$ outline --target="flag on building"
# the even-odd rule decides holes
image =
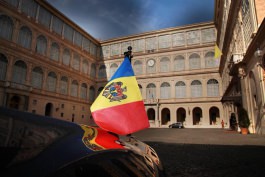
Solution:
[[[95,122],[101,128],[114,133],[122,135],[130,134],[149,127],[149,123],[140,91],[130,62],[128,57],[126,56],[123,62],[114,74],[108,83],[105,87],[101,92],[92,105],[90,109]]]
[[[215,56],[214,57],[215,59],[220,57],[222,54],[222,53],[218,46],[215,44]]]

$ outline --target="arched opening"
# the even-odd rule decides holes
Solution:
[[[51,103],[47,103],[45,109],[45,116],[52,116],[52,114],[53,104]]]
[[[13,109],[19,109],[19,105],[21,101],[20,97],[18,96],[13,96],[10,100],[10,102],[9,107]]]
[[[161,122],[162,120],[162,125],[167,125],[170,120],[170,110],[168,108],[164,108],[162,111],[162,117]]]
[[[186,117],[186,110],[184,108],[180,108],[178,109],[176,115],[177,113],[177,122],[184,122]]]
[[[148,109],[147,113],[148,117],[149,120],[154,121],[155,119],[155,110],[153,108],[149,108],[151,109]]]
[[[214,125],[218,122],[220,122],[219,118],[220,120],[220,116],[219,109],[216,107],[212,107],[211,109],[210,107],[209,113],[210,125]]]
[[[196,107],[196,108],[193,109],[193,125],[199,125],[202,117],[202,112],[201,108]]]

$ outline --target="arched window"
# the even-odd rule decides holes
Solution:
[[[174,60],[174,71],[181,71],[185,70],[185,58],[182,56],[181,55],[177,56]]]
[[[52,43],[50,51],[50,58],[55,61],[59,61],[59,45],[58,44],[54,42],[55,43]]]
[[[192,54],[189,58],[189,65],[190,69],[200,69],[201,65],[200,56],[197,54]]]
[[[37,53],[42,54],[40,55],[45,55],[46,53],[47,45],[47,41],[45,37],[41,35],[42,36],[38,36],[36,45],[36,49],[35,49]]]
[[[85,59],[84,58],[82,65],[82,71],[84,74],[88,74],[88,61]]]
[[[207,86],[207,95],[210,96],[219,96],[219,86],[218,81],[214,79],[210,79],[209,81],[208,79]]]
[[[170,88],[170,84],[166,82],[165,82],[161,84],[160,91],[160,97],[163,99],[169,99],[170,97],[170,92],[171,94]]]
[[[34,88],[42,89],[40,88],[42,88],[43,76],[43,72],[41,68],[39,67],[35,67],[32,71],[32,76],[31,83]]]
[[[192,80],[191,87],[191,96],[194,97],[201,97],[202,95],[202,85],[200,81],[198,80],[194,80],[193,82]]]
[[[5,80],[6,76],[7,67],[8,61],[5,55],[1,54],[0,55],[0,80]]]
[[[134,70],[135,74],[135,75],[139,75],[143,74],[143,65],[141,61],[140,60],[136,60],[133,65]]]
[[[105,65],[101,65],[99,69],[98,76],[98,78],[105,78],[106,76],[106,66]]]
[[[64,49],[63,54],[63,56],[62,60],[63,64],[69,66],[70,64],[70,57],[71,59],[70,55],[70,51],[68,49]]]
[[[3,15],[1,15],[0,18],[0,37],[11,41],[12,39],[13,29],[13,25],[14,27],[12,20],[11,21],[10,17]]]
[[[146,98],[149,99],[155,99],[156,97],[156,88],[155,84],[151,83],[147,85],[146,94]]]
[[[50,91],[55,92],[56,91],[56,87],[57,77],[55,73],[54,72],[50,72],[48,75],[46,83],[47,90]]]
[[[25,84],[27,71],[27,66],[24,61],[18,60],[20,61],[16,61],[14,65],[12,77],[12,81],[17,83],[24,84]]]
[[[184,82],[182,81],[180,81],[176,83],[175,88],[175,92],[176,98],[185,98],[186,96],[186,86]]]
[[[74,69],[79,71],[80,69],[80,56],[78,54],[74,54],[73,65],[73,67]]]
[[[89,101],[92,102],[95,100],[95,89],[92,85],[89,89]]]
[[[115,63],[112,63],[110,67],[110,77],[114,76],[113,75],[116,71],[118,67],[119,66]]]
[[[93,62],[91,65],[90,76],[93,78],[95,78],[96,74],[96,66]]]
[[[161,59],[160,62],[160,72],[169,72],[170,70],[170,62],[169,58],[165,57]]]
[[[214,52],[207,52],[205,55],[205,66],[208,67],[216,67],[217,65],[217,63],[215,59],[214,58]]]
[[[138,85],[139,89],[142,96],[142,87],[139,83]]]
[[[31,47],[32,37],[32,33],[30,29],[29,28],[24,26],[25,27],[21,27],[19,31],[18,41],[19,42],[17,43],[23,47],[30,49]]]
[[[68,93],[68,78],[66,76],[62,76],[60,82],[60,93],[63,94],[67,95]]]
[[[71,96],[76,97],[78,96],[78,82],[75,80],[73,80],[71,86]]]
[[[86,99],[87,97],[87,86],[84,82],[81,86],[81,95],[80,95],[82,99]]]

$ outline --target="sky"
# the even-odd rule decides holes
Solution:
[[[101,40],[105,40],[113,38],[137,34],[145,32],[180,26],[203,22],[213,21],[214,15],[214,0],[46,0],[52,5],[79,26],[95,38]]]

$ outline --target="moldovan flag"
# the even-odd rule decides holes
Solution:
[[[216,59],[220,57],[222,54],[222,53],[218,46],[215,44],[215,54],[214,58]]]
[[[126,56],[123,62],[114,74],[108,83],[105,87],[101,92],[92,105],[90,109],[95,122],[101,128],[114,133],[122,135],[130,134],[149,127],[149,122],[139,88],[130,62],[128,57]]]

